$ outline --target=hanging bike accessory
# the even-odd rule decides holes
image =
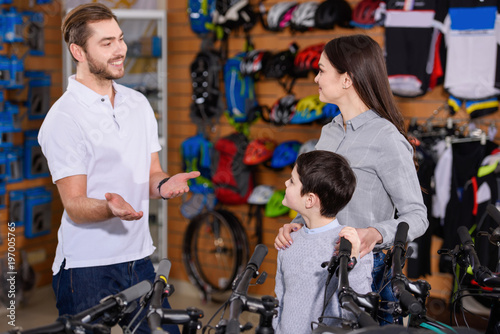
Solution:
[[[220,209],[203,212],[191,220],[184,235],[183,246],[183,262],[191,282],[200,289],[204,300],[226,298],[226,292],[231,289],[231,284],[238,274],[243,271],[249,252],[248,240],[244,229],[238,218],[229,211]]]

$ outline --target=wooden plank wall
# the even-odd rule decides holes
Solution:
[[[189,75],[189,66],[200,46],[200,39],[190,30],[185,2],[181,1],[167,0],[168,34],[168,157],[168,169],[170,173],[181,172],[181,163],[179,148],[182,141],[196,132],[195,126],[190,122],[188,112],[191,101],[191,83]],[[329,40],[342,35],[360,33],[369,35],[383,46],[384,42],[384,30],[381,26],[369,30],[336,28],[325,31],[315,31],[292,34],[288,29],[282,32],[267,32],[259,23],[251,31],[252,39],[256,48],[277,52],[286,49],[293,40],[302,48]],[[181,215],[179,207],[183,201],[179,199],[169,201],[168,220],[168,254],[173,264],[171,275],[176,278],[188,279],[182,263],[181,244],[188,221]],[[303,142],[309,139],[319,138],[321,125],[290,125],[279,127],[260,121],[251,127],[251,139],[267,136],[281,142],[287,140],[296,139]],[[406,119],[416,117],[420,120],[425,119],[446,102],[447,95],[441,85],[424,96],[417,98],[397,98],[399,106]],[[280,226],[290,221],[287,216],[276,218],[264,218],[264,243],[269,247],[269,252],[262,267],[270,275],[264,285],[251,288],[251,292],[258,294],[273,294],[275,267],[277,253],[272,244]],[[447,300],[451,289],[451,275],[439,273],[437,265],[438,257],[437,253],[441,240],[435,236],[432,248],[432,275],[426,278],[432,285],[431,295]],[[265,79],[255,84],[259,102],[269,106],[286,93],[274,80]],[[291,171],[288,167],[282,171],[272,171],[259,165],[256,172],[258,184],[269,184],[282,189]],[[312,74],[306,79],[298,79],[294,91],[298,98],[317,93]],[[229,42],[230,56],[242,50],[244,46],[244,38],[242,33],[238,35],[232,35]],[[211,136],[214,140],[229,133],[233,130],[224,118]],[[243,205],[228,208],[239,216],[242,222],[246,222],[248,207]],[[256,241],[252,236],[253,226],[247,226],[252,252]],[[461,112],[454,116],[455,119],[467,119],[467,113]],[[263,2],[267,9],[279,1],[271,0]],[[350,5],[354,8],[358,0],[349,0]],[[486,119],[498,120],[498,113]],[[251,0],[252,5],[258,3]]]
[[[36,179],[7,184],[7,192],[6,199],[8,208],[8,195],[11,190],[27,189],[40,186],[44,186],[51,191],[53,199],[52,204],[52,222],[50,234],[33,238],[24,238],[24,227],[16,227],[16,265],[20,264],[19,250],[24,249],[28,255],[28,259],[36,274],[36,286],[51,284],[52,276],[51,268],[57,243],[57,234],[63,209],[56,187],[52,183],[51,178],[39,178]],[[44,21],[45,56],[26,56],[24,63],[25,71],[43,71],[50,74],[51,80],[50,94],[51,105],[62,95],[62,47],[60,30],[62,1],[54,1],[50,4],[38,5],[32,0],[14,0],[12,4],[2,6],[5,10],[15,6],[17,12],[32,11],[43,13]],[[5,98],[10,101],[20,106],[21,132],[14,133],[13,140],[15,145],[23,145],[24,141],[23,131],[30,130],[37,130],[41,124],[42,120],[27,120],[27,108],[23,105],[27,99],[27,88],[22,89],[5,90]],[[4,258],[7,253],[7,244],[6,239],[7,235],[6,224],[9,218],[8,209],[0,209],[1,234],[3,243],[0,247],[0,258]],[[4,44],[0,54],[8,56],[15,54],[20,58],[29,50],[22,43]]]

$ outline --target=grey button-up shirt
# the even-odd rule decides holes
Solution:
[[[394,125],[371,110],[369,110],[346,122],[346,129],[344,129],[342,115],[338,115],[333,121],[323,127],[316,149],[332,151],[346,157],[356,175],[357,181],[356,189],[351,200],[344,209],[339,212],[337,216],[340,224],[358,228],[375,227],[383,237],[383,244],[376,246],[374,251],[391,246],[393,241],[398,223],[403,221],[409,224],[408,240],[412,240],[422,235],[428,227],[427,210],[423,202],[422,194],[413,160],[413,151],[411,146]],[[396,209],[398,218],[394,219]]]

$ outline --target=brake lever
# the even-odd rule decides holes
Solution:
[[[490,233],[483,231],[478,232],[477,236],[484,236],[488,237],[489,242],[494,245],[499,247],[500,243],[500,227],[497,227]]]

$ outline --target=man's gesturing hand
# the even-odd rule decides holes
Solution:
[[[170,177],[168,181],[163,184],[160,188],[160,195],[164,198],[169,199],[174,198],[180,196],[185,193],[189,192],[188,180],[195,178],[201,175],[199,171],[193,171],[188,173],[179,173],[174,175]]]
[[[136,212],[132,206],[127,202],[123,198],[123,197],[115,193],[106,193],[105,196],[108,206],[111,211],[113,215],[123,220],[130,221],[137,220],[141,219],[143,215],[143,211]]]

